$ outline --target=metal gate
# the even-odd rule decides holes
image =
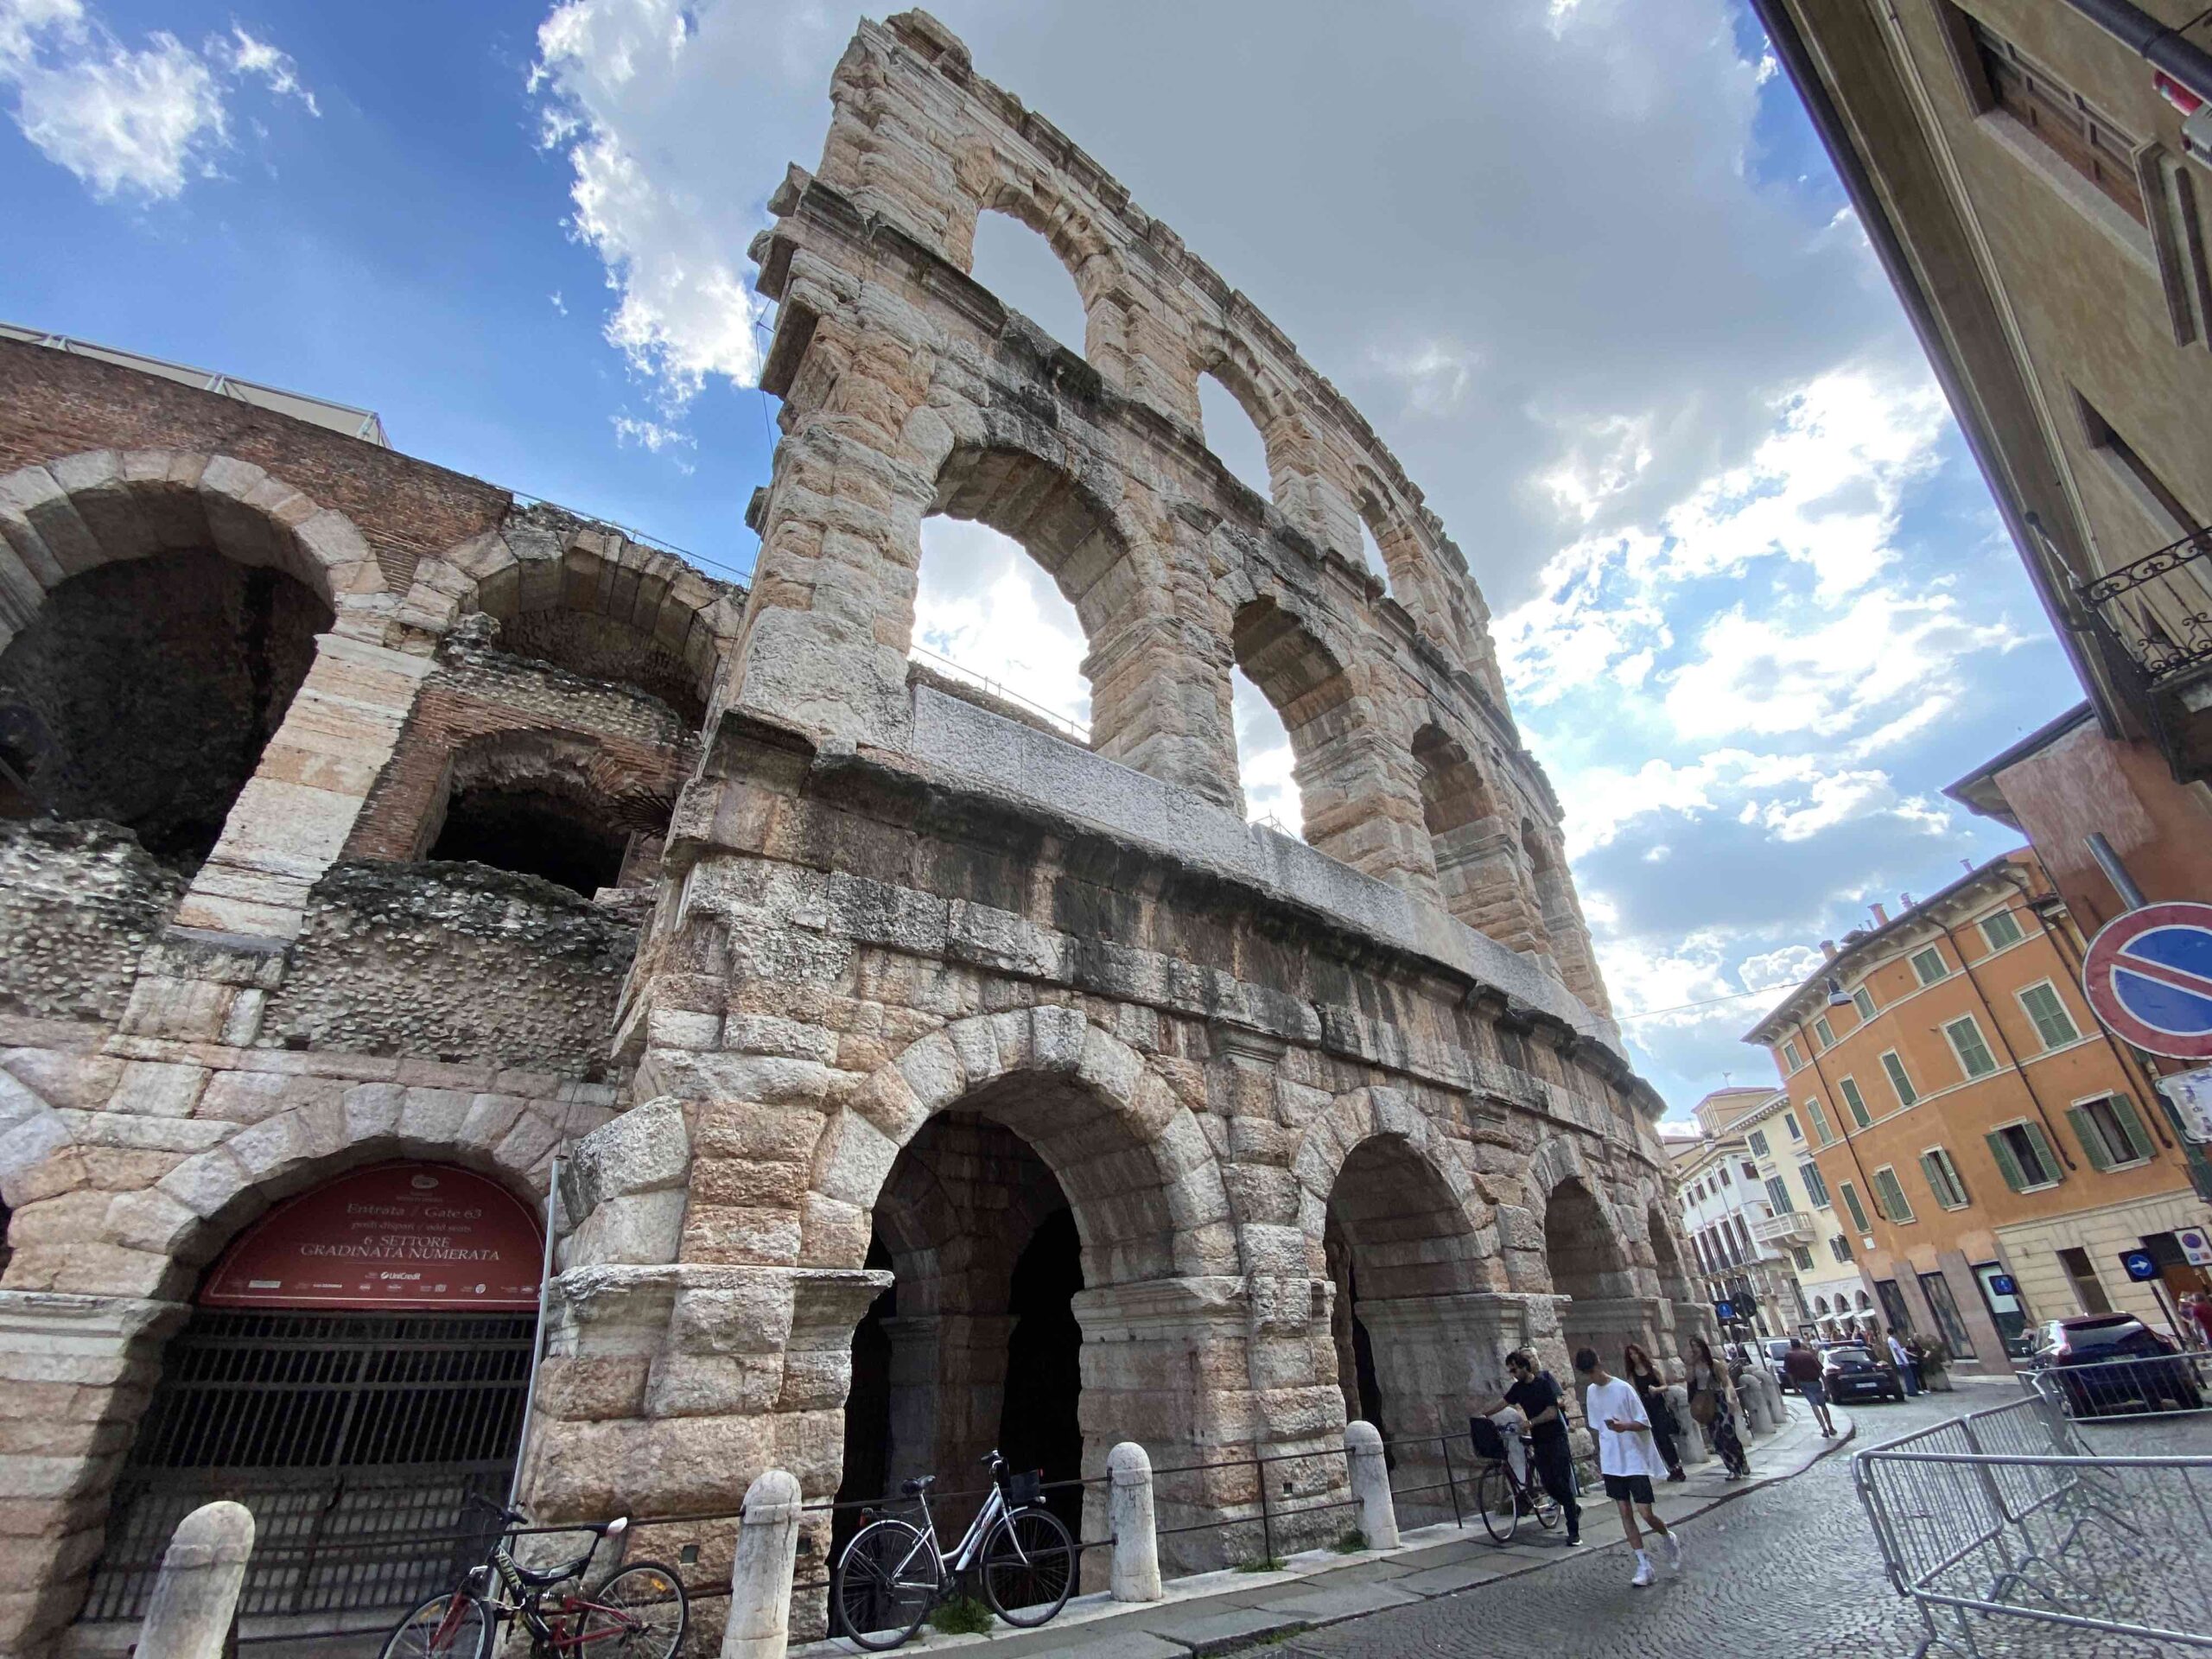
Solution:
[[[278,1616],[399,1607],[451,1584],[460,1569],[480,1558],[492,1523],[466,1504],[470,1495],[505,1502],[519,1444],[537,1323],[531,1315],[338,1314],[201,1310],[168,1347],[161,1381],[113,1496],[106,1550],[93,1575],[87,1620],[136,1619],[143,1615],[170,1533],[192,1509],[217,1499],[236,1500],[254,1513],[257,1538],[238,1608],[242,1616]]]

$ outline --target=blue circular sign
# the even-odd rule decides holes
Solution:
[[[1735,1317],[1734,1303],[1726,1300],[1721,1300],[1715,1303],[1716,1316],[1722,1320],[1732,1320]]]
[[[2120,1260],[2131,1280],[2138,1281],[2148,1281],[2158,1278],[2158,1271],[2154,1257],[2146,1250],[2134,1250],[2121,1253]]]
[[[1998,1295],[2012,1296],[2017,1294],[2017,1285],[2013,1276],[2007,1274],[1993,1274],[1988,1276],[1987,1284],[1992,1293]]]

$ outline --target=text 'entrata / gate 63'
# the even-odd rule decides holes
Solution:
[[[2092,942],[2083,965],[2083,989],[2095,1013],[2115,1034],[2144,1051],[2176,1058],[2212,1059],[2212,905],[2164,901],[2130,911],[2106,925]]]
[[[491,1179],[450,1166],[399,1162],[355,1172],[279,1206],[238,1239],[207,1278],[199,1300],[211,1306],[344,1310],[536,1311],[543,1257],[543,1236],[530,1208]]]

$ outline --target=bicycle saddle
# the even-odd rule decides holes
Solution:
[[[904,1495],[910,1497],[918,1496],[927,1491],[934,1483],[936,1476],[931,1475],[908,1478],[902,1482],[901,1491]]]

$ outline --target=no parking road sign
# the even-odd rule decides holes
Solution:
[[[2083,988],[2093,1009],[2113,1033],[2143,1050],[2174,1058],[2212,1059],[2212,904],[2163,901],[2131,911],[2106,925],[2090,945],[2083,967]]]

